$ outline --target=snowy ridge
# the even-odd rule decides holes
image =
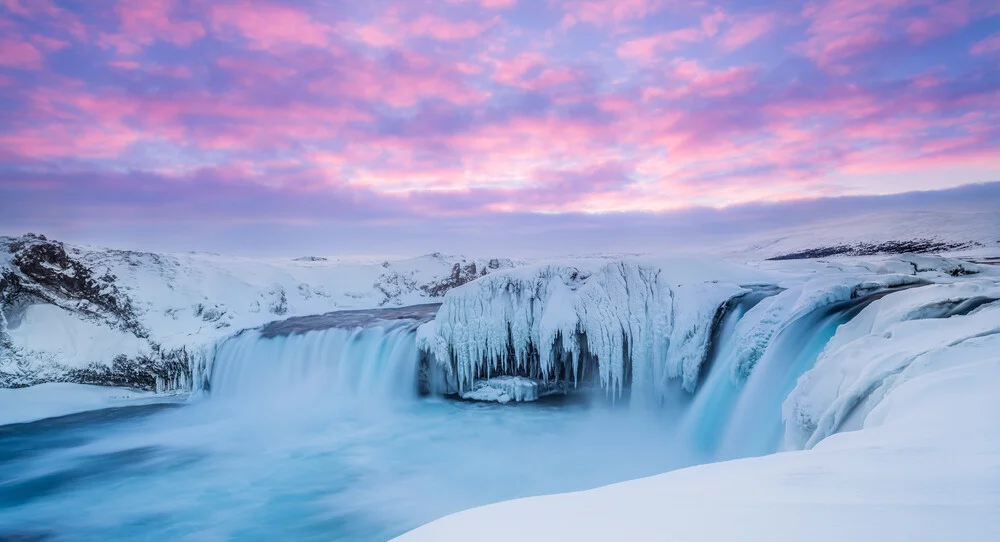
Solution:
[[[1000,248],[1000,213],[991,212],[943,211],[901,211],[885,213],[867,213],[863,215],[821,220],[769,233],[756,234],[754,239],[745,239],[731,243],[719,252],[729,257],[743,261],[759,259],[808,259],[838,256],[870,256],[906,253],[951,253],[985,249],[995,251]]]
[[[1000,285],[988,279],[950,284],[939,284],[901,293],[891,294],[869,306],[848,323],[840,327],[819,357],[813,369],[803,375],[783,405],[786,448],[809,448],[837,431],[859,427],[868,415],[893,389],[914,376],[927,371],[943,357],[972,357],[971,349],[989,353],[990,349],[982,350],[985,340],[997,345],[1000,326]],[[1000,350],[993,350],[992,357],[998,359]]]

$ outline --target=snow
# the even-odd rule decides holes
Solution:
[[[972,254],[984,249],[995,255],[1000,248],[1000,213],[992,212],[942,210],[938,211],[864,212],[853,216],[815,221],[770,232],[755,233],[753,237],[731,238],[720,244],[706,247],[705,251],[739,261],[758,260],[824,247],[857,246],[861,244],[878,245],[895,241],[927,240],[948,245],[962,245],[962,248],[947,253],[952,254]]]
[[[875,405],[910,374],[926,371],[928,362],[947,353],[948,358],[974,359],[981,350],[981,342],[1000,332],[1000,285],[977,281],[968,283],[929,286],[916,291],[893,294],[873,303],[854,319],[840,328],[818,359],[813,369],[803,375],[783,406],[783,414],[786,424],[786,445],[794,447],[810,447],[842,428],[849,418],[862,421]],[[978,300],[982,305],[964,304],[973,311],[969,314],[948,315],[968,300]],[[1000,353],[999,349],[987,355]]]
[[[36,304],[26,307],[17,325],[9,328],[8,332],[13,342],[22,348],[45,353],[51,356],[52,361],[73,368],[82,368],[92,361],[103,359],[108,351],[134,356],[148,349],[148,343],[132,334],[88,320],[83,319],[54,305],[42,304]]]
[[[496,402],[502,404],[506,404],[512,401],[519,402],[529,402],[538,400],[543,394],[544,384],[536,380],[517,376],[502,376],[478,381],[474,385],[472,389],[461,394],[462,399],[486,402]]]
[[[511,540],[649,540],[696,541],[737,540],[771,542],[794,541],[886,541],[1000,540],[1000,428],[986,413],[1000,412],[1000,397],[994,390],[1000,379],[1000,335],[994,334],[939,348],[890,389],[859,430],[830,436],[809,450],[699,466],[583,492],[515,500],[469,510],[435,521],[396,539],[401,542],[460,540],[472,538],[485,542]],[[919,320],[922,330],[933,336],[941,321]]]
[[[98,409],[140,405],[167,400],[165,396],[158,396],[154,393],[130,389],[67,383],[47,383],[25,388],[5,389],[0,387],[0,426],[9,424],[24,423]]]
[[[774,451],[778,445],[743,443],[744,433],[772,428],[786,453],[696,467],[589,491],[502,503],[444,518],[404,536],[401,540],[618,539],[723,540],[919,540],[1000,538],[1000,427],[988,416],[1000,410],[1000,268],[926,255],[759,262],[742,265],[711,258],[610,257],[543,260],[516,268],[479,261],[489,274],[452,290],[441,300],[439,293],[469,262],[437,255],[396,262],[349,262],[332,259],[258,260],[201,254],[159,255],[69,248],[98,272],[109,271],[135,303],[150,341],[55,305],[28,305],[0,325],[35,368],[76,367],[149,352],[153,343],[190,352],[195,387],[211,378],[212,397],[245,405],[315,410],[317,402],[370,399],[375,405],[414,400],[422,349],[463,399],[504,403],[534,400],[549,393],[592,381],[614,400],[629,387],[632,404],[662,406],[668,394],[684,395],[687,418],[676,425],[714,432],[706,442],[742,445],[731,457]],[[72,384],[45,384],[29,388],[0,390],[0,424],[158,400],[150,393]],[[414,330],[434,309],[409,322],[379,320],[367,311],[315,317],[336,310],[402,305],[443,301],[434,319]],[[757,248],[756,254],[791,250],[792,241]],[[182,381],[156,383],[160,391],[188,386]],[[354,322],[352,329],[333,329],[332,322]]]

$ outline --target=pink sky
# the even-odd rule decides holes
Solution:
[[[239,195],[269,193],[275,209],[311,201],[301,220],[322,222],[323,216],[370,222],[387,208],[418,217],[465,217],[512,213],[671,212],[694,208],[945,188],[1000,179],[1000,8],[994,0],[839,0],[808,2],[682,2],[670,0],[424,0],[357,2],[316,0],[0,0],[0,199],[32,201],[44,227],[59,208],[62,227],[90,227],[100,214],[75,205],[82,189],[112,210],[111,218],[140,224],[158,213],[197,221],[199,216],[184,216],[181,207],[208,198],[227,209],[225,221],[287,222],[288,217]]]

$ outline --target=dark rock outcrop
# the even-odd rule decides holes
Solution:
[[[10,268],[2,271],[0,278],[0,309],[9,314],[22,307],[35,303],[49,303],[80,314],[89,319],[101,321],[141,338],[148,338],[148,330],[141,324],[131,299],[115,285],[117,278],[109,272],[99,273],[81,261],[68,254],[62,243],[48,240],[43,236],[28,234],[21,238],[1,239],[12,256]]]
[[[915,239],[906,241],[889,241],[881,243],[861,243],[812,248],[773,257],[767,259],[774,261],[804,259],[814,259],[835,256],[864,256],[911,253],[923,254],[944,252],[979,247],[983,245],[976,242],[952,243],[937,241],[929,239]]]

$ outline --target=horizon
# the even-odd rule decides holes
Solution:
[[[282,225],[264,225],[251,250],[238,242],[246,236],[245,227],[214,237],[203,235],[194,240],[184,232],[174,237],[144,231],[141,235],[115,236],[114,229],[97,232],[83,232],[27,225],[19,231],[0,231],[0,236],[18,237],[30,233],[74,244],[117,249],[171,253],[195,253],[266,258],[290,258],[306,256],[323,256],[347,259],[408,259],[438,253],[476,257],[536,258],[609,254],[633,254],[640,255],[709,253],[727,249],[736,253],[753,241],[771,240],[768,235],[791,234],[816,224],[833,223],[863,216],[878,217],[900,213],[985,213],[1000,216],[1000,181],[965,185],[943,190],[906,192],[883,196],[844,196],[773,202],[756,202],[720,208],[695,208],[675,211],[589,214],[581,213],[556,215],[501,213],[488,218],[495,222],[472,229],[466,220],[446,219],[442,225],[403,216],[385,228],[394,232],[418,225],[427,230],[444,227],[463,238],[434,239],[421,230],[393,238],[391,243],[382,238],[376,250],[362,251],[357,247],[373,245],[369,238],[332,245],[326,232],[317,232],[318,226],[310,224],[295,232]],[[589,236],[580,243],[566,245],[566,239],[585,231]],[[357,234],[359,225],[335,224],[339,227],[351,227]],[[489,249],[481,246],[488,237],[493,244]],[[375,239],[385,230],[374,229]],[[577,247],[561,250],[553,245]],[[520,232],[513,238],[508,234],[512,231]],[[668,244],[663,238],[674,235]]]

